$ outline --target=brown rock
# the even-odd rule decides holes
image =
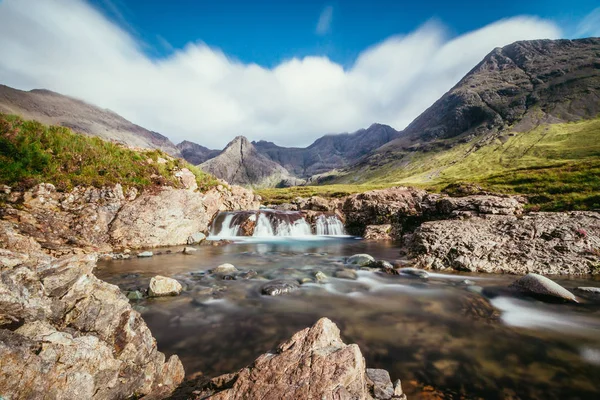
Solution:
[[[365,229],[364,238],[370,240],[392,240],[392,224],[384,224],[382,225],[368,225]]]
[[[209,397],[216,400],[240,399],[373,399],[374,380],[368,378],[364,359],[357,345],[346,345],[341,341],[339,328],[327,318],[322,318],[313,326],[297,333],[288,341],[280,345],[275,352],[262,355],[251,365],[235,373],[222,376],[214,379],[196,392],[197,398]],[[377,378],[377,394],[384,394],[388,397],[375,397],[379,399],[391,399],[393,395],[393,385]],[[391,394],[384,390],[392,387]]]
[[[133,309],[117,287],[98,280],[91,272],[95,265],[95,257],[87,255],[32,265],[19,265],[1,271],[0,288],[0,377],[0,392],[4,397],[13,399],[46,398],[66,399],[79,398],[102,399],[126,398],[145,395],[165,397],[182,381],[184,375],[182,365],[177,357],[173,356],[165,364],[165,356],[157,350],[155,341],[140,315]]]

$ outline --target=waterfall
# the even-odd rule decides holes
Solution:
[[[317,219],[315,225],[317,235],[325,235],[338,236],[345,235],[345,232],[343,224],[336,216],[332,216],[320,215]]]
[[[304,237],[314,235],[310,224],[301,212],[289,211],[261,210],[255,211],[223,212],[218,214],[212,225],[209,237],[213,239],[232,238],[243,236],[250,236],[258,238],[275,237]],[[336,216],[319,215],[315,222],[314,233],[321,236],[325,235],[340,236],[345,234],[342,222]]]

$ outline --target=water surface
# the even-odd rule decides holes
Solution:
[[[509,276],[434,273],[428,280],[386,275],[378,272],[358,271],[357,281],[333,278],[334,271],[343,267],[344,258],[355,253],[368,253],[381,260],[401,261],[399,249],[391,244],[339,238],[308,237],[301,240],[280,238],[272,241],[258,239],[219,247],[199,246],[193,255],[173,254],[127,260],[100,262],[96,273],[102,279],[118,285],[124,290],[146,287],[151,277],[158,274],[178,279],[186,288],[182,296],[143,300],[135,303],[157,340],[160,351],[180,356],[189,377],[203,374],[210,377],[235,371],[325,315],[336,322],[346,343],[358,343],[370,368],[385,368],[394,379],[401,378],[406,393],[413,399],[439,398],[532,399],[600,399],[600,305],[589,303],[575,305],[543,303],[537,300],[515,298],[494,289],[508,286],[516,277]],[[260,296],[260,288],[267,280],[284,277],[299,280],[312,277],[317,270],[330,276],[327,284],[306,283],[295,293],[277,297]],[[212,277],[204,272],[226,261],[241,270],[254,270],[259,274],[250,280],[224,280]],[[556,278],[565,287],[600,286],[598,280]],[[467,277],[473,285],[462,283]]]

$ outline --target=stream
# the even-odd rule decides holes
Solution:
[[[345,343],[358,343],[369,368],[388,369],[393,380],[400,379],[409,399],[600,399],[600,302],[583,301],[579,304],[549,304],[534,299],[513,297],[502,290],[515,280],[515,276],[456,273],[430,273],[427,279],[401,275],[390,275],[374,270],[356,270],[356,280],[333,277],[349,255],[367,253],[380,260],[403,263],[398,247],[392,243],[367,241],[345,236],[262,236],[258,237],[236,237],[235,243],[222,246],[200,245],[193,254],[181,254],[181,248],[159,249],[163,254],[151,257],[98,262],[96,276],[125,290],[145,289],[154,275],[173,277],[182,283],[184,291],[180,296],[137,300],[132,304],[142,314],[158,343],[159,350],[167,355],[176,354],[181,358],[188,377],[206,376],[212,377],[238,370],[302,329],[312,325],[321,317],[328,317],[338,325]],[[261,288],[267,281],[281,278],[305,281],[296,292],[273,297],[262,295]],[[232,263],[239,271],[256,271],[235,279],[223,279],[207,272],[223,263]],[[600,286],[598,277],[554,278],[568,290],[580,286]],[[328,277],[326,283],[316,283],[314,277],[319,270]]]

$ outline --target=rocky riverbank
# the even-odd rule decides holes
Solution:
[[[69,192],[58,192],[52,184],[41,184],[23,192],[5,187],[0,192],[0,247],[9,241],[8,232],[15,231],[33,239],[48,253],[56,257],[84,252],[110,252],[114,249],[153,247],[186,244],[190,236],[200,233],[207,233],[212,220],[219,211],[257,209],[260,200],[249,190],[236,186],[220,185],[204,193],[198,191],[193,174],[181,171],[179,177],[186,189],[158,186],[140,193],[134,188],[125,190],[118,184],[113,187],[98,188],[90,187],[77,187]]]
[[[298,198],[292,203],[276,206],[288,210],[298,210],[308,215],[317,212],[334,213],[344,220],[347,232],[372,240],[395,240],[418,268],[442,270],[451,269],[462,271],[524,274],[531,272],[546,274],[600,274],[600,214],[596,212],[527,212],[524,207],[526,200],[518,196],[495,195],[488,193],[475,194],[453,197],[443,194],[429,193],[418,188],[396,187],[352,195],[339,199],[327,199],[316,197],[306,199]]]

